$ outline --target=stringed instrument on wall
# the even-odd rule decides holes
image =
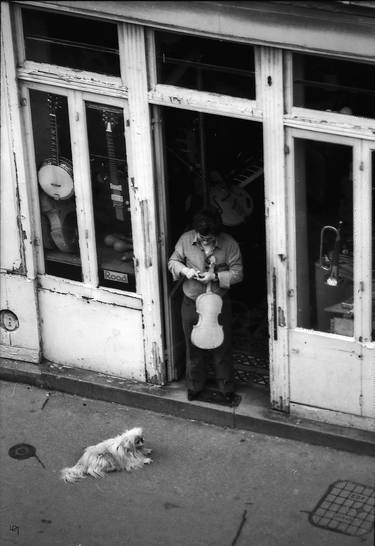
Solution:
[[[254,203],[252,197],[244,188],[263,175],[263,157],[257,158],[249,158],[238,172],[233,177],[227,176],[230,181],[230,185],[222,178],[210,187],[210,200],[213,205],[217,207],[220,213],[223,225],[228,226],[236,226],[241,224],[252,214],[254,207]]]
[[[112,204],[114,208],[116,219],[123,222],[125,221],[125,206],[129,207],[129,199],[124,196],[124,185],[123,181],[126,175],[126,174],[118,169],[118,164],[116,156],[115,144],[113,134],[113,129],[117,123],[118,114],[108,110],[103,110],[102,116],[105,127],[105,133],[108,162],[108,167],[109,173],[103,176],[103,180],[109,183]]]
[[[245,222],[248,217],[252,214],[254,207],[254,203],[252,197],[245,189],[248,185],[263,175],[263,152],[260,150],[252,156],[241,162],[240,168],[234,169],[222,176],[218,172],[215,180],[211,174],[218,171],[211,171],[208,177],[209,181],[208,197],[210,204],[216,207],[219,211],[224,226],[236,226]],[[180,162],[188,168],[191,173],[193,178],[198,182],[194,191],[200,194],[206,185],[206,178],[203,173],[198,157],[197,140],[195,134],[196,128],[185,129],[181,130],[178,138],[176,138],[177,149],[170,147],[167,148]]]
[[[60,155],[60,147],[58,135],[57,112],[61,109],[60,96],[49,94],[48,97],[49,115],[50,145],[50,156],[44,160],[38,171],[38,180],[41,187],[46,194],[56,200],[63,200],[68,199],[73,196],[74,192],[73,171],[73,167],[70,160]]]
[[[44,247],[50,249],[56,246],[58,250],[65,253],[77,251],[78,245],[78,234],[74,196],[73,168],[70,160],[60,155],[60,150],[57,117],[57,113],[61,107],[60,96],[48,94],[50,140],[50,156],[44,160],[38,171],[38,181],[41,188],[40,197],[40,205],[42,216],[42,230]]]

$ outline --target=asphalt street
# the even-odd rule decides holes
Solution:
[[[45,546],[266,546],[326,546],[373,545],[373,516],[375,476],[375,459],[369,457],[266,435],[205,424],[111,403],[43,390],[18,383],[0,382],[1,442],[0,449],[0,541],[2,545]],[[147,446],[153,450],[153,463],[132,473],[111,473],[101,480],[88,478],[75,484],[66,484],[59,478],[60,469],[75,464],[85,447],[111,437],[133,426],[143,426]],[[11,457],[17,444],[27,444],[35,448],[35,455],[22,459]]]

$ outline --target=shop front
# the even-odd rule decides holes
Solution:
[[[2,3],[2,103],[1,356],[38,363],[42,360],[157,385],[169,385],[184,378],[184,343],[180,319],[181,285],[173,282],[166,264],[180,234],[190,226],[192,213],[200,204],[217,206],[225,229],[240,243],[245,271],[244,281],[232,289],[234,353],[238,377],[246,376],[246,370],[262,369],[270,408],[324,421],[367,429],[375,425],[374,202],[375,112],[373,107],[375,43],[367,26],[375,25],[375,17],[365,20],[343,5],[337,13],[311,4],[311,27],[301,36],[306,6],[289,21],[286,9],[276,2],[205,3],[97,2],[21,2]],[[330,30],[332,38],[325,51],[321,49],[321,36]],[[331,32],[341,17],[347,36]]]

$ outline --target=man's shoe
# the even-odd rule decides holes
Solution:
[[[229,403],[233,403],[235,399],[235,393],[233,392],[227,392],[229,393],[225,393],[224,396],[225,400]]]
[[[199,393],[200,392],[191,391],[193,390],[188,390],[187,393],[187,397],[188,401],[192,401],[196,399]]]

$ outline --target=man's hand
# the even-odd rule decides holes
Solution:
[[[198,271],[192,268],[184,267],[181,272],[187,279],[197,278],[198,272]]]
[[[215,274],[210,272],[207,272],[197,275],[196,280],[197,280],[203,284],[207,284],[211,281],[214,281],[215,279]]]

